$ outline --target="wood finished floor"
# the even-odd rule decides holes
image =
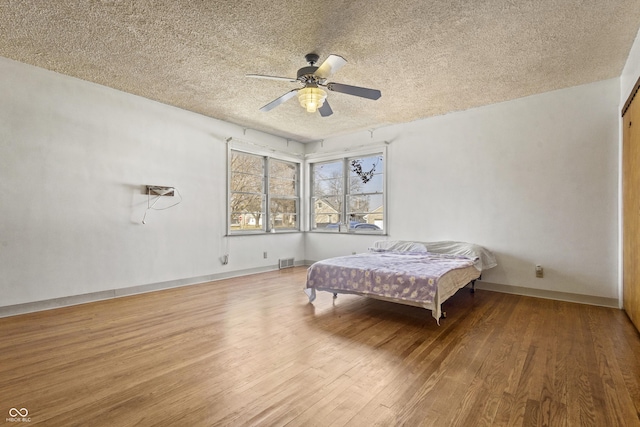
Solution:
[[[335,302],[329,293],[320,293],[312,306],[302,291],[307,269],[296,268],[2,319],[0,323],[0,425],[93,426],[221,426],[225,425],[308,426],[547,426],[640,426],[640,336],[623,311],[484,291],[461,290],[443,306],[449,316],[438,326],[427,310],[341,294]],[[27,408],[30,424],[10,422],[9,409]]]

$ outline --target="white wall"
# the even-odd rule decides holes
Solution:
[[[617,241],[618,123],[621,84],[618,78],[405,124],[365,131],[305,146],[267,135],[232,125],[76,79],[0,58],[0,219],[0,307],[88,293],[276,266],[277,258],[292,257],[314,260],[366,250],[378,237],[302,233],[224,238],[226,209],[226,138],[230,136],[288,151],[331,152],[388,141],[389,238],[424,240],[456,239],[481,243],[496,252],[500,265],[483,276],[486,282],[612,298],[618,298]],[[145,225],[140,224],[148,199],[140,192],[145,184],[177,186],[185,199],[179,206],[163,211],[150,211]],[[545,279],[534,278],[535,263],[545,266]],[[218,258],[229,249],[230,265],[222,266]],[[270,259],[261,258],[268,249]]]
[[[0,234],[0,307],[115,289],[276,266],[278,258],[304,255],[303,233],[224,238],[226,223],[226,138],[234,137],[287,150],[286,140],[249,130],[245,133],[239,127],[108,88],[5,59],[0,57]],[[167,210],[149,212],[146,225],[140,224],[148,201],[142,190],[146,184],[176,186],[184,198],[181,204]],[[229,247],[230,263],[224,267],[218,259]],[[290,142],[288,150],[303,151],[302,145]],[[269,259],[262,259],[265,250],[269,250]]]
[[[430,241],[451,239],[479,243],[495,251],[500,265],[483,275],[483,280],[498,284],[618,299],[618,270],[617,221],[619,78],[595,83],[376,130],[373,136],[367,131],[310,145],[307,152],[340,151],[351,146],[388,141],[388,227],[390,239]],[[354,240],[331,245],[331,237],[310,232],[307,236],[306,257],[311,260],[342,254],[352,249],[363,250],[375,239],[353,236]],[[535,278],[534,267],[540,263],[546,271],[543,279]]]

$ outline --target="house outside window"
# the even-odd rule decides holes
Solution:
[[[375,153],[360,156],[346,157],[314,162],[310,162],[311,193],[310,202],[310,227],[311,231],[362,233],[380,234],[384,232],[385,226],[384,208],[385,204],[384,153]]]
[[[270,231],[299,231],[300,193],[300,167],[299,163],[284,160],[262,155],[231,149],[229,157],[229,199],[228,234],[243,234],[264,233]]]

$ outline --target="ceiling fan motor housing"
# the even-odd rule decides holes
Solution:
[[[297,79],[303,81],[309,80],[310,76],[311,78],[319,67],[311,66],[306,66],[308,67],[303,67],[298,70],[297,75]],[[309,78],[302,78],[306,76]]]
[[[310,53],[305,55],[305,59],[310,66],[300,68],[297,73],[297,79],[304,83],[316,83],[317,79],[314,74],[319,67],[314,66],[319,59],[319,55],[314,53]]]

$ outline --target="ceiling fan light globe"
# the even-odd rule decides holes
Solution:
[[[317,87],[306,87],[298,91],[298,98],[301,106],[306,109],[306,111],[311,113],[316,112],[318,108],[321,108],[325,100],[327,95],[325,91]]]

